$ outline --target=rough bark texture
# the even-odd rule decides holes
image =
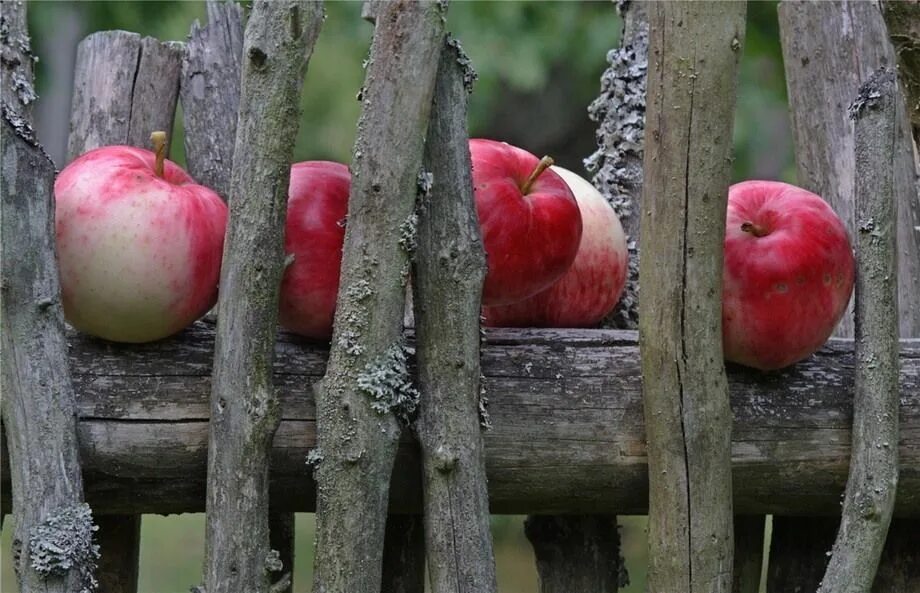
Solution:
[[[649,588],[657,592],[729,591],[732,581],[731,413],[721,345],[721,306],[722,254],[727,194],[730,176],[732,128],[737,66],[744,34],[745,5],[713,2],[672,3],[650,5],[650,30],[647,121],[642,217],[643,257],[653,264],[641,267],[640,341],[642,356],[644,406],[648,441],[650,489],[649,516]]]
[[[920,142],[920,3],[916,0],[909,1],[897,0],[881,0],[881,6],[884,19],[897,58],[898,72],[907,106],[908,116],[911,122],[915,141]]]
[[[732,593],[759,593],[763,559],[765,516],[761,515],[735,515],[734,520],[734,535],[735,549],[734,553]]]
[[[426,544],[431,584],[433,593],[488,593],[497,590],[490,526],[480,412],[480,319],[482,285],[487,267],[474,201],[467,127],[467,97],[474,74],[458,42],[445,41],[440,57],[425,151],[425,164],[432,177],[431,188],[420,197],[418,224],[418,245],[415,253],[413,281],[418,361],[419,415],[416,426],[422,451]]]
[[[230,213],[222,263],[210,417],[206,533],[205,588],[210,593],[238,591],[267,592],[271,583],[290,571],[270,549],[268,517],[270,456],[273,437],[281,416],[272,378],[279,290],[284,264],[283,243],[290,165],[299,116],[299,101],[306,68],[323,19],[322,3],[288,0],[256,3],[249,18],[244,38],[239,117],[230,188]]]
[[[230,189],[231,169],[239,108],[241,64],[243,41],[242,8],[236,2],[211,1],[207,3],[208,24],[203,27],[196,21],[192,26],[183,59],[180,92],[185,128],[185,148],[188,172],[198,182],[214,190],[226,200]]]
[[[525,522],[525,533],[534,550],[541,593],[556,593],[580,591],[595,593],[617,593],[619,586],[627,584],[625,568],[621,569],[619,533],[615,516],[595,516],[587,515],[570,518],[563,515],[555,516],[530,515]]]
[[[383,556],[382,581],[381,593],[425,593],[425,529],[422,515],[411,514],[390,514],[387,519]]]
[[[77,47],[67,160],[69,162],[84,152],[102,146],[116,144],[149,147],[149,136],[152,131],[163,130],[171,137],[179,86],[182,57],[184,50],[183,43],[165,42],[123,31],[103,31],[88,36]]]
[[[856,375],[854,405],[853,449],[841,523],[830,561],[818,593],[868,593],[873,582],[893,511],[898,478],[898,447],[891,445],[898,442],[898,300],[896,226],[898,212],[894,186],[897,149],[901,146],[897,133],[897,103],[900,99],[893,69],[880,69],[862,86],[850,112],[855,124],[857,259],[856,292]]]
[[[423,144],[430,111],[437,64],[444,37],[443,6],[433,2],[411,2],[407,0],[388,3],[379,11],[365,82],[360,94],[362,106],[352,164],[352,181],[334,332],[328,367],[317,393],[318,452],[312,457],[317,464],[317,541],[313,589],[318,593],[344,593],[379,590],[389,484],[402,424],[418,401],[405,365],[406,352],[403,335],[405,288],[409,270],[409,252],[415,231],[413,208],[418,190]]]
[[[648,3],[620,0],[616,5],[624,24],[619,47],[610,51],[607,56],[609,66],[602,76],[600,96],[588,107],[589,117],[599,124],[596,134],[598,149],[584,161],[586,169],[595,173],[592,182],[612,205],[623,225],[628,238],[629,262],[629,274],[623,296],[611,316],[604,322],[605,326],[629,329],[638,329],[638,276],[640,217],[639,203],[641,198],[643,173],[642,167],[646,108],[646,79],[648,60]]]
[[[854,216],[855,169],[853,123],[848,117],[847,109],[860,85],[882,66],[894,67],[896,60],[879,8],[873,1],[783,1],[778,9],[798,175],[798,184],[820,195],[828,201],[844,222],[854,239],[857,231]],[[900,210],[898,228],[901,323],[900,336],[905,337],[920,337],[920,238],[920,197],[907,116],[903,105],[899,101],[898,112],[895,190]],[[842,337],[853,337],[852,304],[835,334]]]
[[[604,330],[490,330],[480,357],[493,428],[484,434],[491,509],[494,513],[603,513],[615,509],[625,514],[644,514],[648,507],[648,477],[641,391],[641,370],[635,332]],[[213,359],[213,330],[200,322],[176,338],[146,345],[112,345],[74,333],[68,335],[80,419],[79,432],[88,501],[101,512],[200,512],[204,507],[210,384]],[[734,413],[733,456],[735,507],[738,514],[838,515],[849,463],[854,373],[853,341],[831,340],[819,353],[789,369],[769,374],[730,366],[729,381]],[[275,381],[281,401],[282,423],[275,437],[271,463],[272,495],[276,510],[313,511],[313,485],[303,460],[316,444],[316,413],[310,386],[323,375],[327,352],[283,332],[276,346]],[[896,515],[920,516],[920,340],[901,340],[901,466]],[[408,437],[402,440],[394,473],[390,508],[399,512],[421,512],[419,449]],[[8,466],[3,466],[4,493],[8,493]]]
[[[89,509],[83,502],[83,487],[76,427],[76,404],[68,364],[54,241],[52,190],[55,168],[32,134],[30,104],[32,54],[30,50],[24,3],[5,2],[0,29],[2,119],[0,126],[0,200],[2,204],[0,260],[0,344],[3,352],[1,378],[4,392],[0,401],[13,488],[3,494],[5,504],[12,498],[15,523],[12,545],[13,563],[22,593],[70,593],[92,589],[98,549],[92,544],[93,525]]]

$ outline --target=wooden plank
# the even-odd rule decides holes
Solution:
[[[620,539],[615,516],[568,515],[530,515],[525,522],[525,533],[534,550],[538,576],[540,593],[561,593],[579,591],[595,593],[616,593],[619,588],[621,572],[620,561]]]
[[[648,588],[654,591],[728,591],[732,585],[733,528],[731,454],[732,421],[722,348],[722,267],[727,197],[731,175],[733,115],[736,95],[736,75],[745,29],[745,3],[693,2],[661,2],[649,7],[649,57],[645,155],[641,226],[643,260],[655,263],[640,267],[639,326],[650,483]]]
[[[490,413],[494,428],[484,435],[492,513],[606,513],[613,507],[625,515],[647,512],[648,483],[637,333],[613,330],[489,330],[482,351],[483,384],[490,395]],[[67,334],[80,420],[81,453],[87,476],[87,499],[102,512],[200,512],[204,506],[208,406],[214,327],[201,321],[176,337],[148,345],[114,345],[74,333]],[[736,513],[772,513],[828,515],[838,513],[848,467],[855,363],[852,341],[833,339],[814,356],[786,370],[769,374],[729,365],[728,375],[734,419],[732,448]],[[311,385],[324,371],[325,350],[281,331],[273,363],[283,419],[275,437],[271,466],[272,494],[279,510],[313,511],[313,484],[303,460],[315,444],[315,410]],[[920,516],[920,340],[902,340],[900,361],[901,469],[896,514]],[[404,437],[393,475],[391,507],[418,512],[421,506],[417,447]],[[8,494],[8,466],[3,459],[4,494]]]

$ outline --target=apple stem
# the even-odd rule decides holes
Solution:
[[[527,179],[521,189],[523,194],[527,194],[530,190],[537,179],[545,170],[554,164],[554,160],[548,156],[544,156]]]
[[[769,234],[769,231],[763,227],[749,221],[747,221],[741,224],[741,230],[744,232],[750,233],[756,237],[763,237]]]
[[[156,157],[155,160],[155,172],[158,177],[163,178],[164,176],[164,162],[166,154],[167,140],[167,136],[165,131],[155,131],[151,133],[150,139],[153,145]]]

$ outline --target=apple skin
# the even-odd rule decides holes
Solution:
[[[723,271],[723,346],[725,357],[729,361],[764,370],[772,370],[786,367],[809,356],[826,342],[844,313],[853,289],[855,261],[845,226],[826,202],[813,193],[786,183],[754,180],[735,184],[729,189]],[[764,235],[758,236],[741,228],[748,221],[761,229]]]
[[[482,297],[483,305],[503,305],[522,300],[547,288],[567,271],[575,259],[582,233],[581,215],[572,192],[558,174],[548,169],[539,175],[526,195],[522,192],[525,182],[538,165],[539,159],[528,152],[503,142],[473,138],[469,143],[472,162],[472,174],[476,205],[488,267]]]
[[[560,175],[572,190],[580,209],[583,225],[582,238],[574,262],[566,273],[548,288],[522,301],[508,305],[483,308],[484,323],[489,326],[504,327],[594,327],[613,310],[623,291],[628,271],[627,261],[628,257],[626,238],[621,224],[613,209],[590,182],[570,171],[560,167],[552,167],[553,171]]]
[[[294,164],[291,169],[285,237],[285,252],[295,257],[285,271],[281,286],[279,321],[285,329],[315,340],[327,340],[331,338],[338,290],[350,186],[350,172],[344,164],[325,161],[310,161]]]
[[[161,339],[182,330],[208,311],[216,301],[224,236],[227,220],[227,206],[213,190],[197,184],[176,164],[165,160],[163,178],[156,176],[154,152],[129,146],[108,146],[89,151],[72,162],[58,176],[54,185],[57,244],[64,314],[68,322],[78,330],[110,341],[139,343]]]

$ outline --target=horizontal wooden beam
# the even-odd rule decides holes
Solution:
[[[481,355],[493,427],[485,436],[491,510],[496,513],[644,513],[647,509],[647,471],[636,332],[605,330],[491,330]],[[213,346],[213,327],[200,322],[176,338],[149,345],[131,346],[109,344],[73,333],[69,334],[71,364],[80,417],[79,432],[87,498],[97,513],[170,513],[204,511],[207,429]],[[749,514],[765,513],[816,515],[838,514],[849,463],[854,358],[852,341],[834,340],[808,360],[782,372],[765,373],[729,366],[729,378],[734,421],[732,454],[735,512]],[[327,350],[281,333],[277,346],[274,375],[282,397],[283,419],[275,438],[272,462],[272,506],[279,510],[312,511],[314,486],[306,457],[316,440],[312,386],[323,374]],[[920,340],[901,341],[901,471],[896,514],[920,517]],[[395,513],[421,509],[418,448],[408,435],[400,449],[393,477],[391,503]],[[4,454],[1,475],[3,512],[9,511],[9,467]]]

